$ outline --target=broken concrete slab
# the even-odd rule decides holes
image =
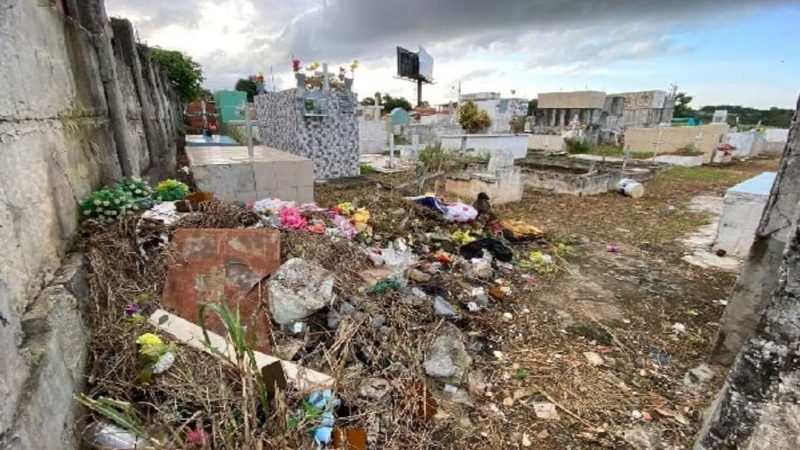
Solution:
[[[179,229],[174,234],[173,247],[181,258],[169,268],[162,298],[163,305],[185,319],[199,322],[199,310],[203,304],[224,301],[234,311],[238,310],[242,317],[248,321],[256,343],[255,348],[260,351],[269,351],[270,345],[269,333],[271,328],[265,309],[266,302],[261,297],[260,282],[280,266],[279,231],[267,229]],[[207,328],[220,334],[225,334],[224,324],[216,317],[207,317],[205,324]]]
[[[167,311],[160,309],[153,312],[149,319],[149,323],[182,343],[202,351],[213,354],[211,350],[206,346],[202,328],[191,322]],[[330,376],[269,355],[255,350],[254,355],[257,367],[261,369],[277,361],[281,362],[287,380],[295,389],[302,390],[323,387],[331,387],[334,380]],[[209,330],[208,335],[211,347],[230,358],[235,358],[235,350],[230,341]]]

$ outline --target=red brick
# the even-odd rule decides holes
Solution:
[[[233,311],[238,307],[243,322],[248,328],[251,338],[255,338],[257,350],[268,353],[270,348],[269,334],[271,327],[266,308],[267,302],[265,284],[260,282],[280,266],[280,234],[276,230],[264,229],[179,229],[175,233],[172,245],[179,259],[169,268],[162,299],[163,307],[186,319],[199,324],[200,306],[204,303],[215,303],[225,300]],[[215,315],[209,314],[206,318],[205,327],[224,336],[227,330]]]

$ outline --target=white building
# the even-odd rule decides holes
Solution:
[[[467,101],[472,101],[478,108],[487,112],[492,120],[492,124],[488,132],[494,134],[510,133],[511,129],[511,120],[515,117],[526,117],[528,108],[528,100],[520,98],[501,98],[500,93],[494,92],[478,92],[480,93],[462,94],[459,99],[459,103],[462,104]]]

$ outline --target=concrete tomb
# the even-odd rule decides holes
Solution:
[[[776,172],[766,172],[736,185],[727,190],[714,246],[715,248],[724,250],[728,253],[740,257],[746,257],[751,245],[763,211],[768,199],[776,176]]]
[[[254,146],[252,161],[248,155],[248,148],[243,146],[235,147],[186,147],[187,154],[197,187],[203,191],[213,192],[216,197],[223,200],[249,202],[269,197],[301,203],[313,202],[314,193],[314,168],[312,160],[264,146]]]

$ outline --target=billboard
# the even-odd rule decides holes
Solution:
[[[399,77],[428,82],[432,82],[433,63],[433,59],[431,55],[427,53],[424,48],[420,47],[418,53],[406,49],[401,47],[397,47],[397,73]]]
[[[418,65],[419,69],[418,71],[418,75],[423,81],[427,81],[429,82],[433,80],[433,58],[425,49],[420,46],[419,48],[418,57],[419,62]]]
[[[397,70],[398,76],[405,78],[417,79],[419,68],[419,58],[417,54],[401,47],[397,47]]]

